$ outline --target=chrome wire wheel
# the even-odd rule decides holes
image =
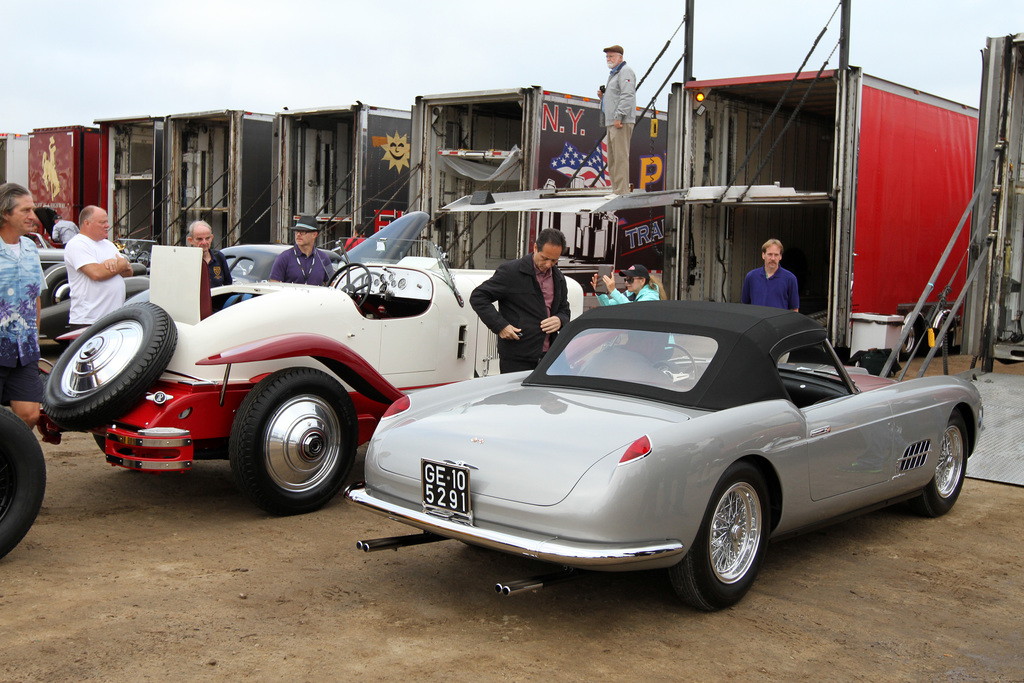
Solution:
[[[961,475],[961,471],[964,465],[964,451],[963,432],[956,426],[951,424],[946,427],[943,437],[935,474],[935,484],[938,495],[943,498],[947,498],[957,490]]]
[[[138,353],[144,342],[144,328],[138,320],[123,320],[103,329],[90,337],[85,343],[73,351],[70,359],[60,376],[60,390],[67,397],[71,399],[81,398],[97,392],[103,386],[119,376],[130,366],[138,361]]]
[[[264,439],[264,454],[267,473],[271,480],[283,490],[291,492],[304,492],[314,488],[334,472],[339,461],[342,439],[342,428],[336,412],[322,398],[312,395],[298,395],[281,404],[268,421]]]
[[[761,505],[756,491],[748,482],[740,481],[733,484],[720,498],[713,515],[708,541],[712,568],[719,581],[728,584],[732,584],[744,578],[756,559],[761,538]]]

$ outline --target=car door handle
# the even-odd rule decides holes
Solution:
[[[832,428],[828,425],[820,427],[811,430],[809,435],[812,437],[830,433],[831,429]]]

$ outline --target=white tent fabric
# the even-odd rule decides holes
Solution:
[[[439,166],[448,171],[467,179],[479,182],[499,182],[519,179],[522,153],[519,147],[514,146],[508,157],[497,167],[490,163],[451,156],[438,156]]]

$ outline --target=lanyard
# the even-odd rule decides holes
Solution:
[[[294,247],[296,261],[301,275],[303,276],[303,284],[309,284],[308,279],[311,275],[316,263],[316,258],[320,255],[315,246],[313,253],[310,255],[311,261],[309,272],[304,271],[299,256],[301,252],[298,247]],[[324,271],[326,274],[326,267],[324,267]]]

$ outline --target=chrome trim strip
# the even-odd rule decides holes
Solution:
[[[348,500],[372,512],[409,525],[450,538],[508,553],[522,555],[553,563],[567,563],[577,567],[597,567],[621,564],[628,562],[649,560],[653,557],[668,557],[686,552],[681,541],[669,540],[641,545],[627,544],[585,544],[552,537],[526,537],[446,520],[375,498],[366,491],[364,483],[356,483],[347,488],[345,494]]]
[[[192,442],[191,438],[182,438],[166,439],[146,437],[138,437],[126,435],[122,435],[107,431],[107,439],[124,445],[138,447],[143,446],[157,448],[172,448],[189,446]]]
[[[141,460],[125,457],[116,456],[107,454],[106,459],[109,463],[130,469],[141,470],[158,470],[162,471],[179,470],[186,470],[190,469],[192,465],[192,461],[173,461],[161,462]]]

